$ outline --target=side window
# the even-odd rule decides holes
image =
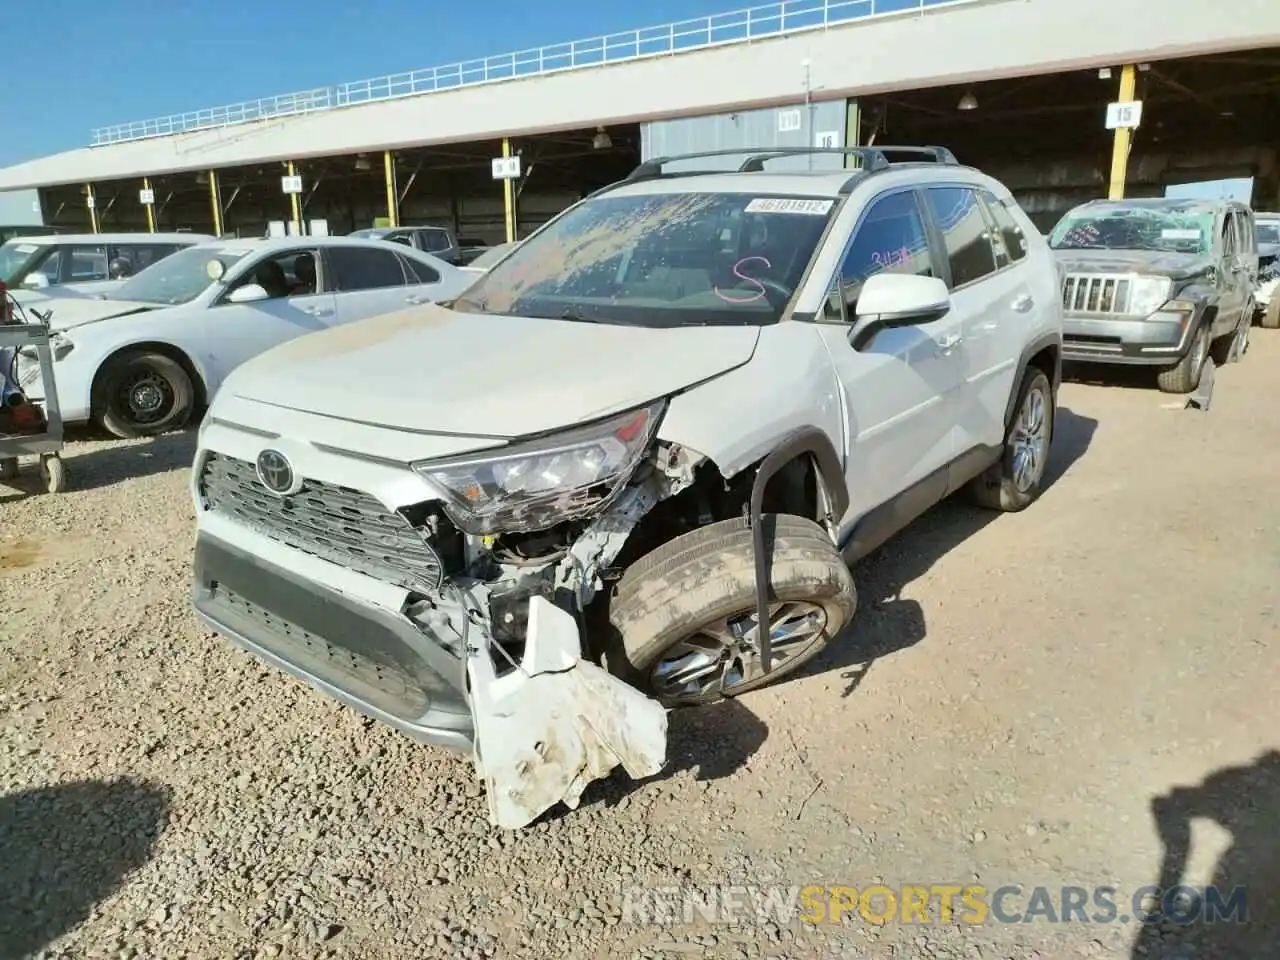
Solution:
[[[1225,214],[1222,230],[1222,238],[1223,254],[1229,258],[1235,256],[1238,252],[1236,230],[1237,217],[1232,213]]]
[[[406,246],[412,247],[412,237],[408,234],[388,235],[385,239],[386,239],[392,242]]]
[[[334,273],[335,289],[339,292],[346,292],[377,289],[406,285],[407,281],[399,256],[390,248],[384,250],[362,247],[345,247],[335,246],[328,249],[328,259]]]
[[[66,260],[67,248],[62,246],[52,246],[44,256],[27,270],[27,275],[39,273],[45,277],[50,285],[55,285],[64,281],[63,268]]]
[[[447,233],[445,231],[437,229],[421,230],[419,235],[421,240],[422,249],[428,252],[436,252],[447,249],[450,245]]]
[[[1019,261],[1027,255],[1028,247],[1023,231],[1006,205],[992,194],[984,190],[983,197],[994,220],[1005,247],[1012,261]]]
[[[923,218],[914,191],[907,191],[883,197],[872,204],[859,227],[841,267],[840,288],[848,319],[852,320],[862,286],[868,278],[881,272],[928,276],[937,276],[932,260]]]
[[[403,262],[406,268],[406,272],[412,283],[432,284],[440,282],[440,274],[431,266],[411,257],[403,257]]]
[[[929,187],[926,192],[929,208],[939,229],[943,236],[951,269],[951,286],[955,288],[978,280],[996,271],[996,260],[986,223],[981,210],[976,192],[969,187]]]
[[[77,245],[70,248],[63,266],[63,282],[81,282],[103,280],[108,278],[106,245]]]
[[[1237,251],[1242,254],[1249,254],[1253,252],[1253,243],[1252,238],[1254,230],[1249,221],[1249,215],[1239,212],[1235,217]]]
[[[236,289],[251,284],[257,284],[265,290],[270,300],[312,294],[318,291],[317,268],[317,259],[314,251],[302,250],[293,250],[264,258],[252,266],[231,285],[223,299]]]
[[[178,248],[170,244],[113,244],[108,249],[108,258],[110,263],[123,261],[129,266],[126,275],[132,275],[174,252]]]

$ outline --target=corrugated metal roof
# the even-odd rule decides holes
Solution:
[[[517,79],[142,140],[74,150],[0,170],[0,190],[110,180],[437,144],[479,141],[521,135],[803,102],[803,61],[810,61],[810,89],[823,99],[1215,52],[1280,46],[1280,4],[1272,0],[1231,0],[1225,7],[1200,0],[1162,0],[1160,18],[1150,17],[1150,0],[970,0],[921,12],[912,0],[886,0],[909,12],[762,40]]]

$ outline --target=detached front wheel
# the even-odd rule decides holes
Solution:
[[[95,388],[94,404],[100,424],[114,436],[126,439],[159,434],[185,425],[190,415],[194,400],[194,388],[190,377],[180,363],[165,354],[143,351],[132,351],[109,360],[100,373]]]
[[[674,539],[636,561],[619,581],[608,615],[615,635],[605,652],[606,666],[667,706],[706,704],[756,689],[792,672],[817,655],[850,620],[857,604],[852,574],[824,529],[812,521],[793,515],[767,515],[764,521],[772,531],[769,620],[772,669],[764,674],[759,654],[754,559],[751,530],[744,519],[720,521]]]

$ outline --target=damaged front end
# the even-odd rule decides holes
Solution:
[[[654,442],[665,404],[659,403],[574,430],[504,448],[500,453],[417,464],[414,468],[444,494],[445,512],[464,540],[464,574],[450,577],[444,588],[464,608],[463,647],[476,762],[487,787],[491,820],[500,827],[523,827],[560,801],[575,809],[586,786],[621,765],[633,779],[652,776],[661,770],[666,758],[666,712],[661,705],[593,662],[595,653],[584,636],[584,612],[604,584],[630,533],[655,505],[691,485],[699,458],[678,446]]]

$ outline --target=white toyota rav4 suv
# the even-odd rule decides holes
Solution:
[[[841,631],[855,611],[850,565],[943,497],[965,488],[986,507],[1019,511],[1038,497],[1051,442],[1063,336],[1058,275],[1045,241],[1000,183],[934,147],[833,150],[859,158],[859,170],[787,173],[766,169],[788,150],[749,156],[736,172],[674,173],[659,159],[561,213],[494,265],[459,298],[304,336],[241,365],[220,388],[202,427],[192,478],[198,521],[193,603],[209,625],[270,663],[420,740],[474,751],[495,824],[521,827],[561,800],[575,807],[586,784],[622,764],[633,777],[654,775],[666,761],[666,708],[737,695],[794,671]]]

